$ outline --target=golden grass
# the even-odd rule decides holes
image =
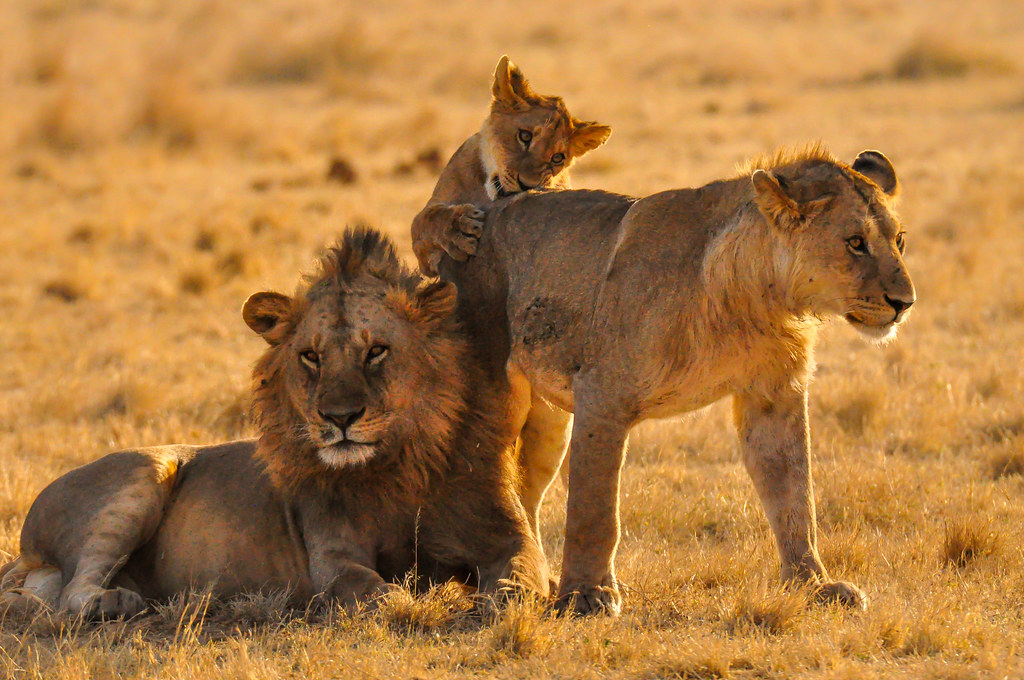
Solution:
[[[821,555],[834,576],[862,585],[871,600],[866,613],[810,604],[778,583],[774,542],[736,451],[727,402],[688,418],[642,425],[633,435],[623,479],[623,540],[618,559],[626,606],[619,620],[566,620],[527,600],[493,608],[451,587],[391,594],[377,610],[351,614],[331,608],[282,613],[280,594],[217,602],[195,592],[130,621],[88,625],[44,612],[0,614],[0,677],[25,678],[695,678],[1002,678],[1024,672],[1022,528],[1024,521],[1024,288],[1018,253],[1024,252],[1024,108],[1021,104],[1024,34],[1013,2],[931,3],[769,1],[520,3],[514,9],[483,4],[367,3],[327,0],[261,3],[25,0],[0,4],[0,306],[0,349],[0,559],[17,554],[20,526],[36,493],[54,476],[116,448],[176,441],[206,443],[248,436],[247,375],[263,344],[240,323],[240,304],[256,290],[290,291],[316,251],[346,225],[368,223],[388,231],[409,258],[409,223],[431,193],[439,165],[480,125],[495,60],[507,51],[541,92],[562,94],[575,114],[614,126],[611,142],[573,167],[575,186],[644,194],[730,175],[737,162],[777,147],[821,139],[843,160],[868,147],[886,151],[902,176],[908,258],[921,297],[896,345],[869,347],[840,322],[824,331],[810,402]],[[562,548],[565,492],[557,482],[541,517],[546,549],[557,558]]]

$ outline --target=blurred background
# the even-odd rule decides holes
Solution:
[[[290,291],[317,251],[347,225],[370,224],[389,231],[410,261],[409,224],[429,196],[441,166],[487,115],[494,64],[507,53],[541,93],[563,95],[572,114],[612,125],[612,139],[573,167],[574,185],[640,195],[729,176],[741,160],[776,147],[822,140],[843,160],[874,147],[892,158],[902,181],[909,264],[920,298],[896,345],[871,348],[841,323],[824,332],[811,410],[826,560],[876,592],[918,588],[892,575],[908,541],[917,541],[933,563],[951,520],[982,523],[1006,544],[1019,546],[1024,469],[1024,219],[1024,5],[1018,0],[592,0],[588,2],[444,2],[60,0],[0,1],[0,531],[0,557],[17,550],[17,532],[33,496],[53,476],[115,448],[172,441],[209,442],[247,435],[248,371],[263,345],[241,322],[239,310],[248,294],[265,288]],[[735,452],[726,403],[685,421],[647,425],[633,438],[626,478],[622,575],[637,588],[648,574],[682,583],[707,566],[707,550],[739,569],[774,574],[770,534]],[[564,495],[556,488],[544,528],[558,551]],[[959,585],[917,576],[930,592]],[[1004,558],[1019,574],[1020,551],[1014,547]],[[698,547],[690,563],[673,550]],[[936,613],[956,610],[935,600]]]

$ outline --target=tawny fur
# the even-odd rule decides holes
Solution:
[[[21,557],[4,570],[9,591],[5,600],[41,598],[52,606],[93,617],[131,615],[144,606],[144,598],[164,598],[192,587],[209,588],[220,597],[253,590],[286,589],[298,605],[317,595],[351,605],[378,596],[416,564],[422,577],[464,579],[492,591],[505,584],[547,594],[546,566],[517,499],[513,434],[505,418],[499,392],[485,381],[454,321],[455,292],[451,284],[426,282],[400,264],[390,243],[379,233],[362,230],[347,235],[294,297],[259,292],[246,303],[242,316],[271,345],[255,366],[253,407],[260,439],[207,447],[168,446],[114,453],[62,476],[43,491],[30,509],[22,534]],[[367,462],[333,469],[317,452],[333,446],[343,455],[347,445],[373,453]],[[350,411],[357,414],[340,427],[327,416]],[[319,352],[316,372],[302,353]],[[370,348],[387,348],[372,362]]]
[[[734,395],[742,454],[777,539],[784,577],[818,582],[822,596],[863,605],[863,594],[849,584],[832,583],[817,554],[805,393],[813,367],[813,347],[820,320],[837,314],[874,339],[891,338],[916,296],[902,259],[903,232],[891,203],[898,186],[892,165],[879,152],[865,152],[847,167],[818,145],[800,152],[783,152],[758,162],[749,174],[697,188],[668,191],[639,199],[601,192],[565,191],[523,194],[495,204],[489,212],[478,255],[466,263],[442,263],[442,275],[460,288],[460,313],[478,352],[495,372],[506,370],[522,415],[540,399],[575,416],[570,449],[569,502],[560,599],[579,612],[618,610],[620,600],[613,559],[618,541],[618,485],[626,438],[631,427],[644,419],[673,416]],[[533,517],[563,453],[560,447],[567,418],[548,417],[556,432],[532,437],[555,443],[540,447],[555,458],[526,460],[527,512]]]
[[[503,56],[495,69],[490,110],[480,131],[465,141],[443,169],[431,198],[412,223],[413,248],[423,272],[433,275],[444,255],[461,261],[473,254],[487,207],[497,198],[534,188],[547,189],[570,187],[568,170],[577,158],[604,143],[611,134],[611,127],[594,122],[579,120],[571,115],[560,97],[540,95],[533,91],[518,67]]]

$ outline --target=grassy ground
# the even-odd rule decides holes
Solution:
[[[770,533],[738,458],[725,404],[680,421],[644,425],[632,439],[625,478],[620,575],[626,583],[624,616],[616,620],[556,620],[528,602],[491,615],[470,609],[465,595],[446,588],[414,602],[398,596],[376,615],[274,614],[274,598],[220,604],[193,597],[131,622],[88,627],[57,617],[8,614],[0,623],[0,677],[37,678],[833,677],[1008,677],[1024,673],[1024,522],[1024,279],[1019,275],[1024,243],[1024,11],[1015,1],[957,2],[762,0],[554,3],[396,3],[101,0],[29,0],[0,4],[0,554],[16,554],[19,527],[35,494],[54,476],[116,448],[175,441],[214,442],[245,435],[248,371],[262,344],[240,323],[239,305],[255,289],[290,289],[315,252],[346,224],[369,223],[389,230],[409,257],[409,224],[430,193],[438,166],[484,117],[492,65],[507,51],[541,92],[563,93],[574,113],[613,125],[611,142],[576,167],[575,185],[639,194],[710,181],[754,153],[820,138],[845,159],[868,147],[884,150],[902,175],[908,258],[921,298],[897,345],[871,348],[840,323],[824,332],[811,408],[823,559],[835,573],[864,587],[872,601],[864,614],[805,605],[805,595],[781,590]],[[565,491],[557,487],[545,509],[546,547],[559,554]]]

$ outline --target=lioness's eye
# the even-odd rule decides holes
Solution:
[[[900,232],[896,237],[896,244],[898,249],[901,254],[904,254],[906,246],[904,233]]]
[[[374,365],[378,364],[382,361],[389,351],[387,347],[382,345],[373,345],[367,353],[366,360],[367,365]]]
[[[533,134],[530,130],[524,129],[520,129],[518,133],[518,138],[524,145],[528,147],[533,138]]]
[[[565,159],[565,155],[562,153],[555,153],[551,158],[551,162],[557,165],[562,163]]]
[[[848,249],[855,254],[861,255],[869,253],[864,238],[860,236],[854,236],[846,240]]]
[[[319,355],[313,350],[307,350],[300,353],[299,356],[300,362],[310,369],[314,371],[318,370],[320,362]]]

